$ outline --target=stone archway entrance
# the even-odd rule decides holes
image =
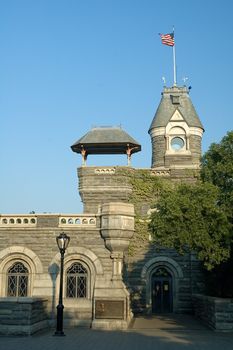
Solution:
[[[175,313],[180,312],[178,301],[180,296],[179,291],[179,286],[180,282],[184,277],[182,269],[178,263],[173,259],[168,257],[162,256],[158,256],[147,261],[142,270],[141,277],[145,284],[146,300],[146,314],[152,314],[173,312]],[[158,288],[160,292],[156,295]]]
[[[152,312],[153,314],[170,313],[173,311],[173,302],[172,281],[172,277],[170,273],[168,272],[166,268],[161,267],[157,269],[156,269],[154,273],[152,274],[151,279],[151,290]]]

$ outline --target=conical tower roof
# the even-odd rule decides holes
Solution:
[[[204,130],[203,126],[195,109],[189,96],[189,89],[186,87],[180,87],[174,86],[170,88],[165,87],[162,93],[162,97],[148,132],[150,133],[150,130],[159,127],[165,127],[168,123],[176,110],[178,110],[190,128],[191,127],[198,127]]]

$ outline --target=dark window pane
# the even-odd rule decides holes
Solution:
[[[8,271],[7,278],[7,296],[13,297],[24,297],[28,295],[28,269],[21,262],[17,262],[11,266]]]
[[[66,296],[70,298],[86,298],[87,296],[87,281],[88,275],[87,270],[81,263],[77,262],[77,263],[72,264],[70,268],[67,271],[67,281],[66,292]]]

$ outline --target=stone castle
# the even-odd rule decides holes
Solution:
[[[135,234],[135,206],[129,202],[133,187],[124,170],[127,169],[136,174],[138,170],[131,167],[130,162],[132,154],[141,150],[141,145],[122,129],[105,127],[92,129],[71,146],[72,151],[82,154],[82,166],[78,168],[79,190],[84,209],[82,214],[44,214],[0,215],[0,321],[2,334],[32,333],[39,329],[54,324],[59,291],[60,255],[56,243],[56,238],[62,231],[70,237],[70,243],[65,253],[64,266],[64,288],[63,292],[64,320],[66,325],[86,325],[94,328],[115,329],[123,329],[127,327],[134,314],[181,313],[192,313],[192,293],[203,292],[203,278],[199,263],[192,253],[181,256],[174,250],[162,249],[156,250],[152,243],[148,231],[148,238],[137,250],[135,254],[127,253],[130,243]],[[189,90],[186,86],[180,87],[174,86],[170,88],[164,87],[161,100],[149,129],[152,145],[152,161],[151,168],[147,170],[148,174],[171,181],[185,181],[194,182],[200,166],[202,136],[204,129],[189,96]],[[127,167],[115,166],[87,166],[87,157],[93,154],[126,154],[128,163]],[[149,219],[150,205],[142,201],[141,207]]]

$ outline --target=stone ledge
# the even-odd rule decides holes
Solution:
[[[229,331],[233,331],[233,299],[229,298],[220,298],[209,296],[197,294],[192,296],[194,312],[196,316],[200,319],[210,328],[216,331],[222,331],[224,332]]]
[[[45,328],[49,326],[48,315],[49,315],[48,310],[47,299],[41,298],[35,298],[25,297],[13,298],[6,297],[8,298],[0,298],[0,335],[30,335],[40,330]]]

